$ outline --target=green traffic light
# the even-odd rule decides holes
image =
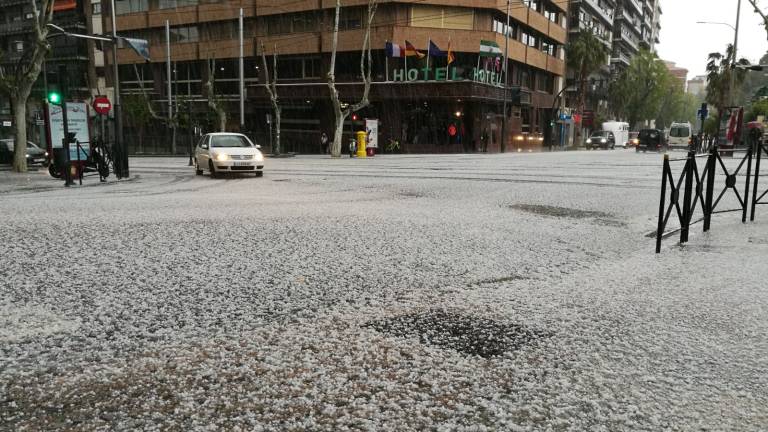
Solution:
[[[53,104],[57,104],[61,103],[61,98],[60,94],[55,92],[51,92],[48,96],[48,101]]]

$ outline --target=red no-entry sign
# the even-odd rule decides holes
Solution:
[[[98,96],[95,97],[92,105],[94,109],[98,114],[103,115],[107,115],[112,108],[112,104],[106,96]]]

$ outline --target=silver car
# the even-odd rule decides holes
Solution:
[[[195,150],[195,173],[201,176],[206,169],[214,179],[221,173],[254,173],[258,177],[263,176],[264,162],[264,157],[260,150],[260,146],[253,144],[249,138],[244,135],[236,133],[211,133],[203,136],[198,143]]]

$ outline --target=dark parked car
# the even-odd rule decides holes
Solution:
[[[586,148],[589,150],[597,147],[605,149],[615,149],[615,137],[613,132],[607,131],[595,131],[586,141]]]
[[[667,146],[664,133],[662,130],[654,129],[641,129],[638,134],[638,144],[636,147],[637,152],[644,151],[642,152],[651,151],[659,152],[663,150],[666,150]]]
[[[47,152],[31,142],[27,142],[27,147],[26,156],[28,165],[35,164],[45,164],[47,155]],[[13,160],[14,144],[14,139],[2,139],[0,142],[0,163],[11,164]]]

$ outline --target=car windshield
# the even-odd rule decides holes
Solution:
[[[654,139],[658,138],[659,134],[657,130],[642,130],[644,131],[640,131],[639,136],[641,138],[649,138]]]
[[[672,137],[688,137],[690,134],[690,128],[687,126],[673,126],[670,130],[669,136]]]
[[[605,131],[595,131],[594,133],[593,131],[592,137],[603,137],[607,136],[607,132]]]
[[[236,135],[225,135],[221,136],[211,136],[211,147],[213,148],[236,147],[240,148],[247,147],[252,147],[252,144],[245,137]]]

